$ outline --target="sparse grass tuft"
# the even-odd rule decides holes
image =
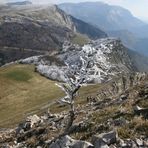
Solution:
[[[129,125],[129,128],[134,130],[134,132],[141,134],[143,133],[144,135],[148,136],[148,120],[144,120],[142,116],[137,117],[133,118],[133,119]]]
[[[142,124],[138,124],[136,127],[136,131],[141,134],[144,134],[147,138],[148,136],[148,121],[143,122]]]
[[[92,116],[92,122],[93,120],[96,124],[100,124],[103,123],[109,119],[114,117],[114,116],[117,111],[118,107],[116,106],[112,106],[105,108],[99,111],[93,113]]]
[[[133,137],[133,133],[132,132],[127,125],[126,126],[120,127],[117,129],[118,134],[120,138],[124,139],[128,139],[128,138],[132,139]]]
[[[143,99],[139,101],[138,104],[140,107],[144,108],[148,108],[148,101],[145,99]]]
[[[38,141],[36,137],[34,136],[32,136],[32,137],[26,140],[26,142],[28,145],[28,147],[33,147]]]
[[[72,43],[77,44],[81,46],[82,46],[87,43],[88,43],[89,39],[87,36],[77,33],[72,39]]]

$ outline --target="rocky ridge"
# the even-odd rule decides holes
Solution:
[[[91,42],[81,47],[82,46],[72,44],[68,42],[66,42],[63,46],[63,48],[59,54],[55,54],[54,56],[50,57],[51,56],[37,59],[33,62],[33,61],[30,63],[35,63],[37,65],[36,67],[36,71],[37,71],[43,75],[51,79],[61,81],[65,81],[64,76],[64,71],[66,71],[66,67],[65,62],[69,65],[76,65],[81,66],[81,62],[80,57],[90,57],[94,60],[92,66],[91,64],[89,70],[90,82],[94,82],[98,83],[103,82],[109,80],[113,77],[115,77],[121,74],[127,74],[133,72],[137,70],[133,63],[132,62],[128,54],[127,50],[122,44],[120,41],[113,38],[103,38],[105,39],[100,39],[95,41],[91,41]],[[30,59],[21,60],[21,63],[29,63]],[[61,63],[60,65],[57,63]]]

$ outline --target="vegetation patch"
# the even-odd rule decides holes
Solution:
[[[16,70],[15,70],[7,72],[5,75],[8,79],[10,79],[18,81],[27,81],[31,79],[32,77],[29,73],[24,70],[18,70],[20,69]]]
[[[129,129],[129,127],[125,125],[126,126],[120,127],[118,128],[117,131],[120,138],[125,139],[131,138],[130,139],[134,138],[134,136],[131,129]]]
[[[15,64],[17,65],[12,65],[5,67],[1,67],[0,70],[0,128],[6,127],[7,128],[11,126],[12,127],[19,123],[20,122],[28,116],[34,114],[38,114],[42,113],[47,110],[50,105],[56,100],[57,100],[61,97],[64,96],[64,92],[58,87],[54,84],[57,82],[53,81],[47,80],[47,78],[43,77],[39,74],[35,72],[34,71],[35,67],[32,65],[25,65]],[[19,74],[19,77],[16,77],[15,74]]]
[[[130,123],[129,126],[129,128],[133,130],[135,132],[133,133],[143,134],[147,136],[148,136],[148,120],[143,119],[143,117],[141,116],[137,117],[134,117]]]
[[[89,42],[89,38],[87,36],[77,33],[72,39],[72,43],[77,44],[81,46],[82,46],[87,43]]]
[[[96,124],[100,124],[103,123],[109,119],[114,117],[114,116],[118,110],[118,107],[116,106],[112,106],[105,108],[101,110],[97,111],[92,114],[92,121],[96,123]]]
[[[138,102],[138,105],[142,107],[143,108],[148,108],[148,97],[145,99],[143,99]]]

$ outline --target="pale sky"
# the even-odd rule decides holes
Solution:
[[[32,1],[34,3],[40,3],[38,4],[45,3],[56,3],[71,2],[75,3],[80,2],[91,1],[89,2],[94,1],[99,1],[106,2],[113,5],[117,5],[121,6],[130,10],[134,16],[141,18],[141,19],[147,21],[148,23],[148,0],[29,0]],[[1,4],[2,3],[17,1],[25,1],[23,0],[0,0]]]

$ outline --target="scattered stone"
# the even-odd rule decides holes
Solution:
[[[142,108],[136,105],[134,108],[134,111],[136,115],[140,115],[144,116],[145,119],[148,119],[148,108]]]
[[[34,116],[29,116],[27,119],[28,122],[29,120],[31,127],[31,128],[36,124],[40,122],[41,122],[41,118],[36,115],[32,115]]]
[[[124,94],[120,96],[121,101],[122,100],[126,100],[127,99],[129,94]]]
[[[93,148],[94,147],[91,143],[83,141],[77,140],[72,139],[70,136],[66,135],[67,136],[62,137],[59,139],[58,139],[53,143],[49,145],[49,148]]]
[[[147,147],[148,147],[148,139],[145,139],[143,142],[144,146]]]
[[[77,140],[76,143],[71,147],[76,148],[94,148],[94,146],[90,143],[85,141],[81,141]]]
[[[108,148],[116,148],[116,146],[112,145]]]
[[[128,145],[123,141],[125,140],[119,139],[119,145],[120,147],[124,148]]]
[[[132,142],[132,147],[134,148],[138,148],[135,142],[133,140]]]
[[[139,146],[143,146],[144,145],[143,140],[139,139],[136,138],[135,141],[138,147]]]
[[[37,146],[37,148],[43,148],[41,146]]]
[[[115,143],[118,137],[117,132],[113,131],[112,131],[108,133],[103,133],[98,136],[101,137],[102,137],[105,142],[109,145]]]
[[[96,148],[100,148],[98,147],[103,148],[107,148],[109,144],[110,145],[116,143],[118,137],[116,132],[114,131],[112,131],[108,133],[103,133],[99,135],[93,136],[92,139],[92,143]]]
[[[35,128],[28,131],[22,134],[17,136],[17,142],[19,143],[24,141],[34,136],[36,136],[36,137],[41,135],[46,132],[46,129],[42,127],[37,127],[39,128]]]
[[[132,148],[133,142],[131,139],[126,139],[125,142],[127,146],[128,147]]]
[[[51,141],[52,140],[48,140],[44,142],[47,144],[49,144]]]
[[[92,139],[92,141],[91,141],[95,148],[109,148],[107,144],[105,144],[107,143],[103,141],[103,139],[97,136],[93,136]]]
[[[134,141],[133,141],[129,139],[125,140],[125,141],[121,139],[119,139],[119,143],[118,147],[125,148],[139,148]]]
[[[142,108],[137,105],[134,107],[134,111],[139,111],[143,109],[144,108]]]
[[[25,122],[19,124],[17,128],[16,129],[16,134],[21,134],[25,132],[26,131],[30,130],[31,126],[30,122],[29,121],[25,121]]]

